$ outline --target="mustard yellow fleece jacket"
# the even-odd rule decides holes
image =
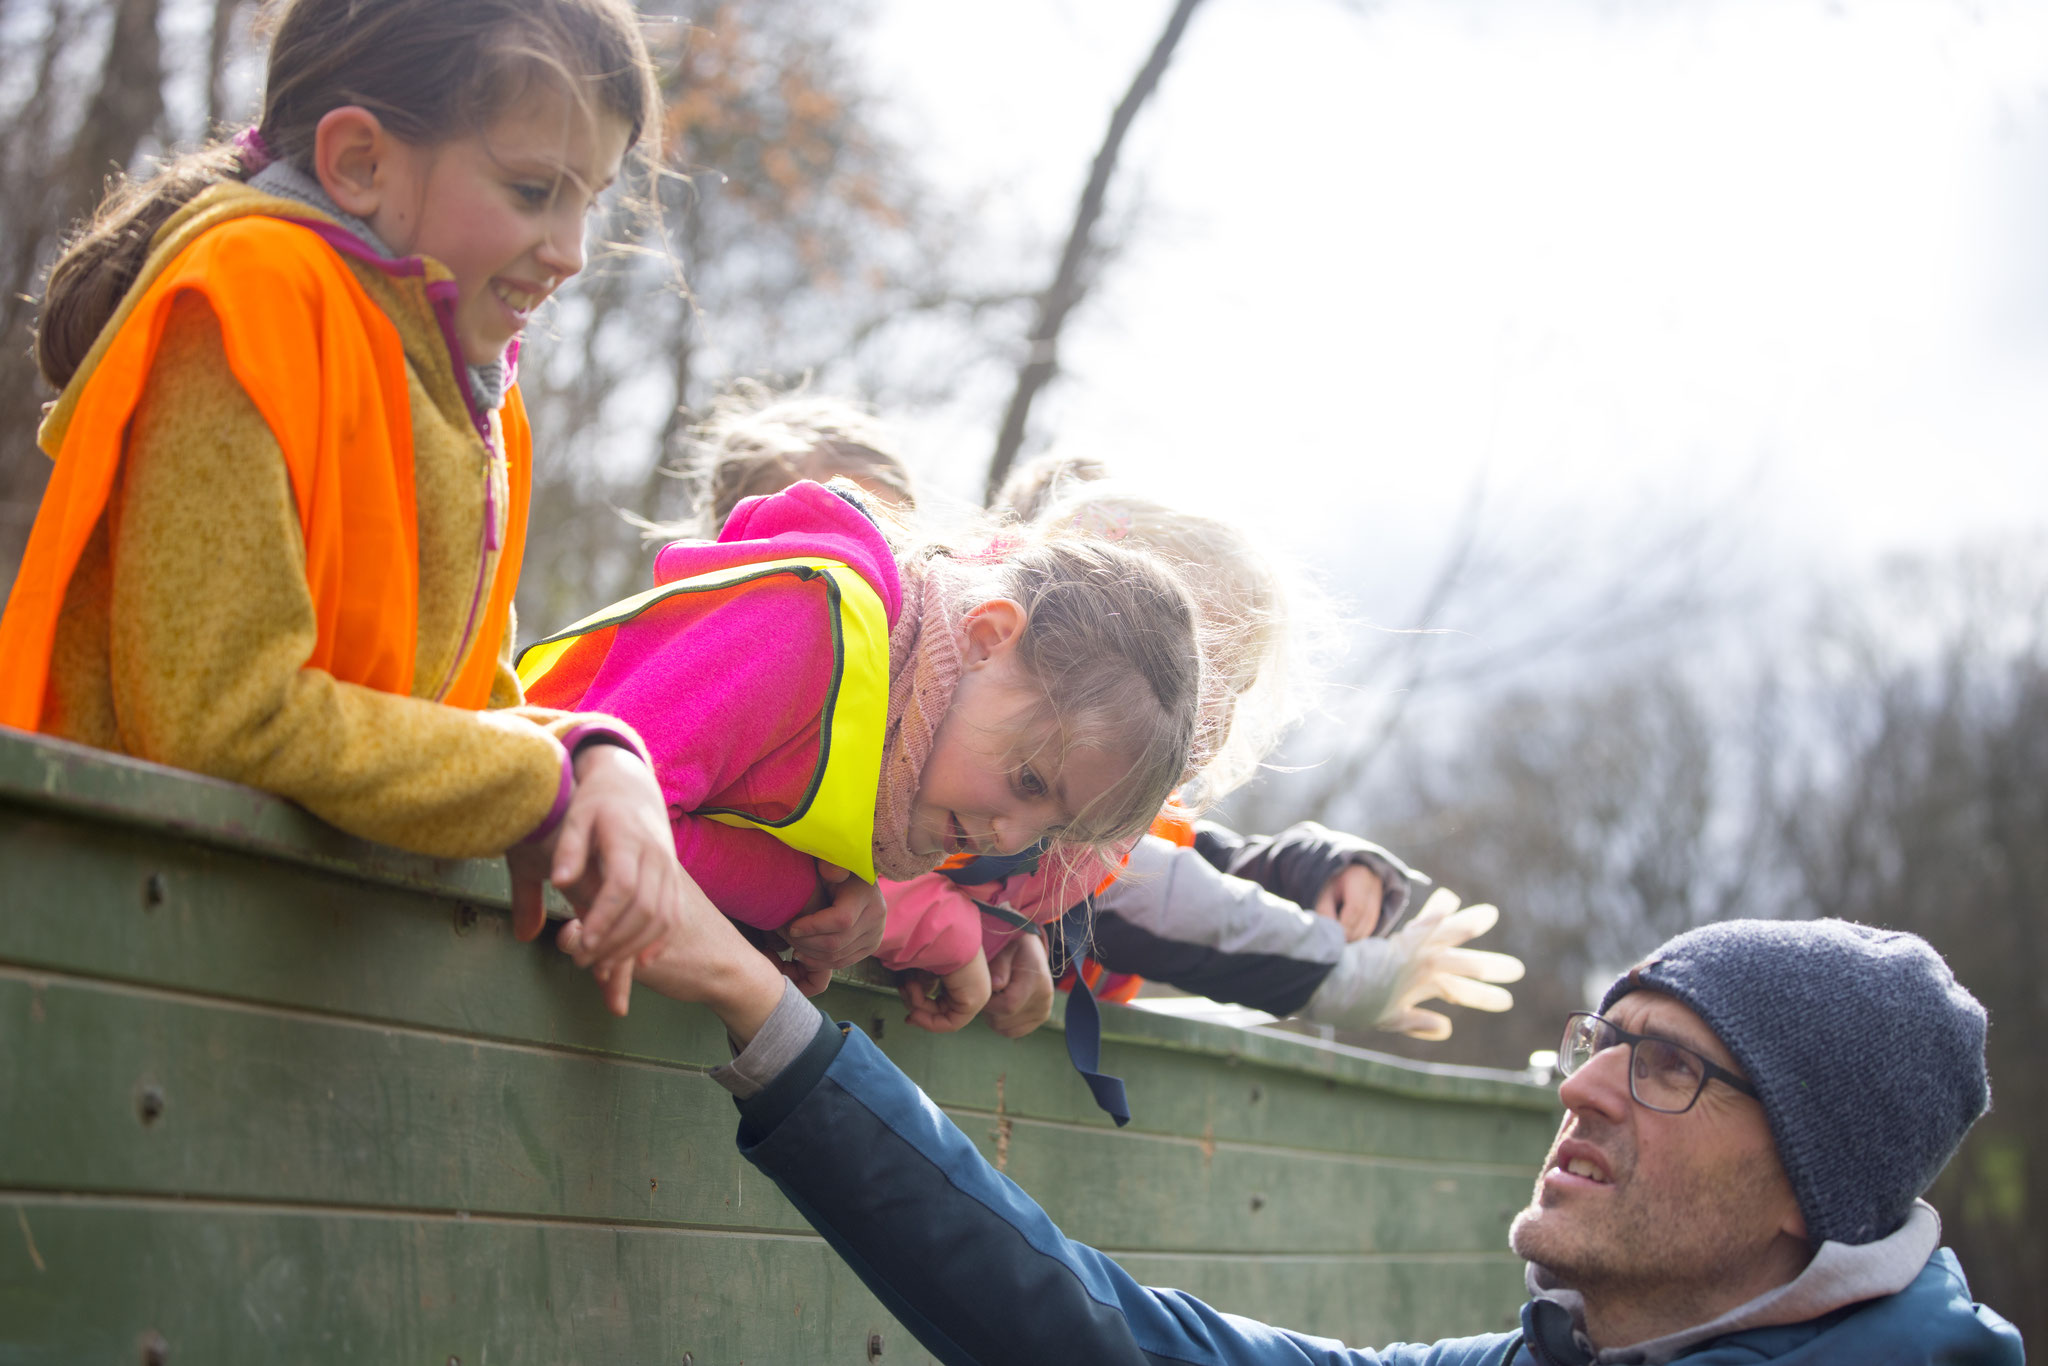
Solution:
[[[502,433],[493,414],[488,446],[471,420],[459,373],[424,290],[449,274],[436,263],[409,279],[348,258],[364,289],[398,328],[407,361],[418,523],[419,605],[413,696],[362,688],[306,666],[317,638],[298,511],[285,461],[271,430],[230,372],[218,322],[205,301],[186,296],[172,310],[108,506],[65,593],[40,724],[44,733],[262,788],[297,801],[338,828],[440,858],[496,854],[557,820],[569,789],[570,743],[595,730],[638,741],[616,720],[526,707],[510,659],[515,632],[508,620],[488,711],[470,711],[433,701],[460,665],[480,569],[487,583],[499,552],[485,548],[484,513],[495,508],[501,544],[508,501]],[[228,182],[204,192],[160,230],[131,301],[169,260],[207,230],[245,214],[317,219],[317,211]],[[48,415],[40,439],[54,453],[90,370],[81,370]]]

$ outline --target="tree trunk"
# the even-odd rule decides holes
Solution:
[[[991,503],[1007,477],[1027,434],[1029,414],[1036,395],[1056,374],[1058,337],[1068,315],[1087,291],[1086,271],[1093,253],[1093,232],[1101,215],[1122,143],[1139,110],[1155,91],[1192,14],[1201,0],[1178,0],[1160,37],[1114,112],[1079,201],[1072,227],[1051,285],[1039,298],[1038,316],[1029,338],[1030,347],[998,436],[987,479],[985,503]]]

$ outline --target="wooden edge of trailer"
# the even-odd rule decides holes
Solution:
[[[155,832],[386,886],[496,907],[509,908],[509,881],[501,859],[433,859],[352,836],[325,823],[290,801],[252,788],[52,738],[0,728],[0,802]],[[1132,1009],[1105,1011],[1104,1042],[1122,1042],[1249,1063],[1391,1094],[1555,1112],[1555,1090],[1526,1074],[1506,1070],[1421,1062],[1279,1031],[1242,1029]],[[836,975],[837,985],[893,997],[894,978],[873,960]],[[549,888],[550,915],[567,916],[566,904]],[[1064,996],[1050,1027],[1063,1028]]]

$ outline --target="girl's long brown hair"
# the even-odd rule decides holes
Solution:
[[[273,156],[310,172],[318,123],[336,107],[362,105],[402,141],[426,146],[482,128],[537,80],[553,80],[588,106],[626,122],[631,146],[658,128],[659,97],[634,10],[625,0],[282,0],[276,9],[259,133]],[[206,188],[224,180],[247,178],[237,148],[220,142],[170,162],[145,179],[119,181],[50,271],[34,351],[45,381],[60,390],[69,382],[141,270],[157,229]]]

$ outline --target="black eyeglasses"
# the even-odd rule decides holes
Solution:
[[[1750,1083],[1685,1046],[1660,1038],[1630,1033],[1595,1014],[1580,1012],[1568,1016],[1556,1065],[1561,1076],[1570,1076],[1602,1052],[1625,1043],[1632,1050],[1628,1072],[1631,1097],[1646,1108],[1663,1113],[1682,1113],[1692,1108],[1710,1080],[1717,1079],[1743,1094],[1756,1099],[1757,1093]]]

